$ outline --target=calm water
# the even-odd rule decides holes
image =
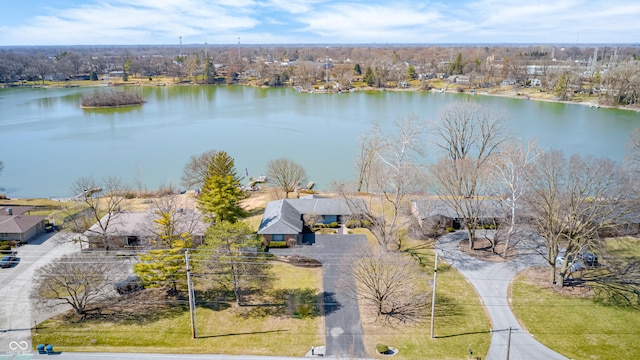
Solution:
[[[559,148],[568,153],[584,153],[622,160],[628,135],[640,122],[640,112],[591,108],[584,106],[469,95],[409,92],[363,92],[344,94],[300,94],[290,89],[261,89],[237,86],[225,87],[178,86],[130,88],[142,93],[147,103],[140,107],[128,109],[84,110],[79,107],[82,93],[106,90],[102,88],[40,89],[0,89],[0,158],[6,166],[0,177],[0,188],[11,197],[65,197],[70,195],[71,184],[81,176],[118,176],[128,181],[139,179],[151,189],[164,184],[178,184],[184,165],[190,156],[210,149],[225,150],[235,159],[238,172],[244,175],[246,168],[251,176],[261,175],[268,160],[284,156],[291,158],[302,165],[320,188],[327,188],[333,180],[349,180],[355,177],[354,161],[359,137],[376,121],[387,127],[396,119],[414,113],[427,120],[435,118],[438,110],[450,102],[465,99],[481,102],[510,115],[509,127],[519,137],[536,138],[541,146]]]

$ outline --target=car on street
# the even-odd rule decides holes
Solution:
[[[8,268],[13,266],[13,265],[18,263],[18,258],[14,255],[4,255],[0,260],[0,268]]]

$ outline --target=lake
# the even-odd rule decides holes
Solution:
[[[212,149],[227,151],[235,160],[239,175],[260,176],[268,161],[280,157],[288,157],[301,164],[320,189],[327,189],[334,180],[354,180],[356,172],[354,166],[359,136],[368,131],[375,122],[389,128],[394,120],[412,113],[426,120],[435,119],[440,108],[454,101],[476,101],[509,114],[509,130],[522,138],[537,138],[541,147],[562,149],[566,154],[581,153],[623,160],[629,133],[640,124],[640,112],[595,108],[582,105],[545,102],[478,95],[380,91],[337,94],[302,94],[288,88],[265,89],[240,86],[169,86],[165,87],[134,87],[126,90],[140,92],[147,102],[141,107],[115,109],[80,109],[82,93],[107,90],[104,88],[27,88],[0,89],[0,158],[6,166],[0,177],[0,192],[6,192],[9,197],[69,197],[72,183],[82,176],[117,176],[129,181],[138,180],[151,189],[168,184],[178,185],[183,168],[190,156]]]

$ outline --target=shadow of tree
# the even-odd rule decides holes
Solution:
[[[61,319],[68,322],[91,321],[106,321],[117,323],[148,324],[163,319],[179,316],[189,309],[188,305],[188,301],[180,297],[176,297],[168,296],[166,289],[159,289],[155,288],[138,291],[127,295],[117,297],[95,304],[88,308],[85,316],[79,316],[72,311],[67,312],[61,315]]]
[[[317,289],[307,288],[301,289],[283,289],[273,290],[266,293],[262,303],[257,304],[245,305],[253,308],[246,313],[246,316],[260,317],[273,316],[280,316],[296,318],[313,318],[327,314],[327,300],[332,308],[328,311],[332,312],[337,310],[336,303],[332,294],[328,296],[324,293],[319,293]],[[325,308],[321,309],[321,303],[325,303]]]

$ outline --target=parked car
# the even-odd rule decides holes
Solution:
[[[118,294],[123,295],[142,290],[144,289],[141,279],[135,275],[131,275],[125,279],[114,284],[114,287]]]
[[[583,270],[599,266],[598,259],[597,255],[589,252],[581,252],[574,256],[572,254],[569,258],[569,272],[574,272]],[[559,255],[556,259],[556,267],[561,267],[565,261],[566,255]]]
[[[8,268],[13,266],[13,265],[18,263],[18,258],[14,255],[4,255],[0,260],[0,268]]]

